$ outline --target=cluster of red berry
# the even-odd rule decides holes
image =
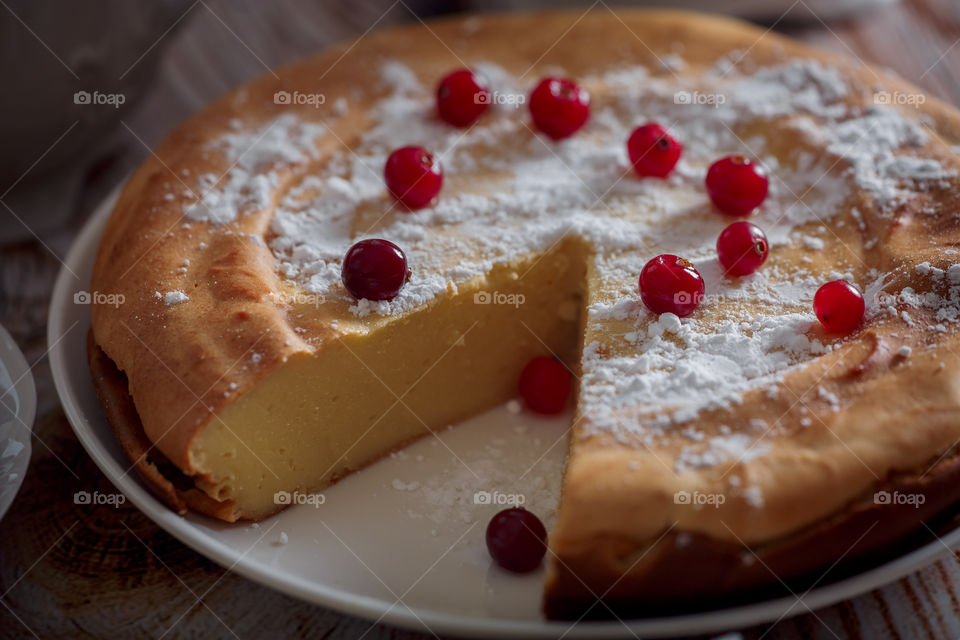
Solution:
[[[639,276],[639,288],[642,301],[655,314],[671,312],[681,317],[690,316],[703,299],[705,287],[702,277],[691,262],[671,254],[662,254],[646,263]],[[744,156],[732,155],[717,160],[709,167],[705,180],[706,191],[715,208],[724,214],[737,217],[751,214],[765,200],[768,190],[768,179],[762,168]],[[761,228],[747,221],[738,221],[727,226],[718,237],[716,244],[718,259],[728,276],[743,276],[755,272],[767,259],[770,246]],[[678,161],[684,147],[658,124],[649,123],[635,129],[628,141],[629,156],[635,170],[642,177],[666,178]],[[814,299],[815,314],[828,332],[847,333],[856,327],[862,319],[865,307],[862,295],[855,286],[845,281],[839,280],[826,283],[816,293]]]
[[[671,254],[664,254],[651,259],[640,272],[639,283],[641,299],[651,311],[658,314],[670,312],[682,317],[690,315],[701,303],[705,290],[704,280],[691,262]],[[713,163],[709,169],[705,181],[707,193],[717,209],[726,215],[741,216],[749,214],[764,201],[768,190],[768,178],[757,164],[742,156],[734,155],[722,158]],[[763,230],[748,221],[738,221],[727,226],[719,235],[716,246],[719,261],[729,276],[750,275],[766,261],[769,251],[769,244]],[[639,163],[645,170],[637,172],[644,176],[666,177],[678,160],[682,147],[657,124],[651,123],[638,128],[631,137],[631,143],[636,139],[643,140],[629,150],[635,167]],[[659,166],[660,173],[652,175],[647,168],[651,151],[664,148],[677,149],[669,167]]]
[[[397,295],[407,280],[408,269],[405,253],[393,243],[382,239],[369,239],[358,242],[349,249],[343,261],[342,280],[348,291],[357,299],[390,300]],[[439,194],[443,183],[443,171],[439,159],[429,151],[419,146],[407,146],[392,151],[385,164],[384,177],[387,189],[398,203],[411,210],[425,207]],[[569,137],[585,124],[589,116],[590,94],[569,79],[549,77],[542,80],[530,94],[529,105],[534,126],[554,140]],[[485,79],[468,69],[459,69],[445,76],[437,85],[436,106],[439,117],[453,126],[465,127],[472,125],[492,105],[493,99]]]
[[[583,126],[589,117],[590,94],[569,79],[549,77],[540,81],[529,97],[529,108],[533,122],[537,129],[554,139],[568,138]],[[443,183],[443,172],[440,162],[433,153],[419,146],[406,146],[393,151],[386,162],[384,173],[387,189],[399,203],[411,210],[423,208],[438,195]],[[445,76],[438,84],[436,95],[436,106],[439,117],[451,125],[465,127],[472,125],[484,114],[493,102],[493,97],[484,79],[469,69],[459,69]]]
[[[662,254],[646,263],[638,277],[641,300],[655,314],[670,312],[680,317],[690,316],[703,300],[705,287],[702,277],[691,262],[671,254]],[[729,216],[747,216],[762,204],[768,192],[768,179],[763,169],[749,159],[738,154],[719,159],[709,167],[705,180],[706,191],[716,209]],[[738,221],[727,226],[718,237],[716,245],[718,259],[728,276],[744,276],[755,272],[767,259],[770,247],[765,234],[758,226],[746,221]],[[683,146],[656,123],[649,123],[636,129],[631,136],[628,145],[631,161],[640,177],[666,177],[678,162]],[[814,294],[814,311],[824,328],[832,333],[846,333],[856,328],[864,314],[865,306],[862,294],[855,286],[845,281],[837,280],[825,284]]]
[[[654,313],[672,312],[681,317],[689,316],[703,300],[705,288],[702,278],[692,263],[675,255],[664,254],[651,259],[640,272],[639,285],[642,302]],[[739,155],[723,157],[711,165],[705,179],[706,190],[714,206],[724,214],[732,216],[747,216],[761,205],[768,193],[768,179],[763,170],[749,159]],[[727,226],[720,234],[716,244],[718,260],[729,276],[749,275],[758,269],[767,259],[770,246],[761,228],[747,221],[738,221]],[[628,151],[635,170],[642,177],[665,178],[675,166],[682,152],[682,145],[656,123],[649,123],[635,129],[628,142]],[[862,295],[856,287],[846,281],[832,281],[822,286],[814,296],[814,311],[826,330],[835,333],[847,333],[856,327],[862,318],[865,306]]]
[[[343,283],[356,298],[386,301],[396,296],[408,278],[406,255],[393,243],[380,239],[358,241],[345,256],[342,274]],[[654,313],[672,312],[681,317],[691,315],[704,298],[704,280],[691,262],[671,254],[663,254],[648,261],[638,276],[641,300]],[[706,192],[718,211],[736,217],[749,215],[765,201],[769,181],[762,167],[742,155],[732,155],[717,160],[708,169],[705,181]],[[547,77],[540,81],[529,96],[529,109],[535,127],[554,140],[571,136],[589,120],[590,94],[569,78]],[[425,207],[437,196],[443,184],[443,171],[437,156],[422,147],[408,146],[392,151],[383,170],[387,189],[400,204],[411,210]],[[457,127],[471,126],[486,112],[493,100],[485,79],[468,69],[459,69],[443,77],[437,86],[436,103],[438,117]],[[642,178],[666,178],[674,170],[684,147],[659,124],[651,122],[634,129],[626,144],[634,171]],[[748,221],[737,221],[726,227],[717,239],[717,258],[728,276],[746,276],[757,270],[767,260],[769,244],[763,230]],[[864,302],[858,289],[844,280],[825,284],[815,295],[814,310],[826,330],[844,334],[857,326],[863,316]]]

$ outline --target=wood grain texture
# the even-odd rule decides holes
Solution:
[[[0,526],[0,637],[165,638],[200,637],[427,638],[432,636],[377,626],[289,598],[231,573],[185,547],[129,505],[92,507],[73,503],[75,491],[114,491],[77,442],[59,407],[46,358],[45,326],[48,297],[62,257],[92,207],[178,122],[222,92],[274,67],[381,25],[414,19],[405,5],[379,0],[336,2],[226,0],[194,4],[180,25],[160,42],[166,47],[152,89],[106,141],[74,169],[82,174],[83,190],[74,203],[72,227],[32,242],[0,248],[0,318],[33,364],[39,399],[31,466],[20,494]],[[815,19],[805,24],[776,24],[776,28],[816,45],[893,70],[950,103],[960,105],[960,6],[952,0],[904,0],[901,4],[868,13],[855,20],[827,25]],[[960,557],[956,553],[905,579],[841,604],[742,632],[745,638],[784,640],[807,638],[960,638]],[[441,3],[409,4],[431,11]],[[157,25],[158,37],[170,25]]]

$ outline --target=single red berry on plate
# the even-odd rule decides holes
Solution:
[[[837,280],[826,283],[819,288],[814,297],[813,306],[815,314],[825,329],[831,333],[849,333],[861,322],[865,309],[865,304],[862,294],[854,285],[842,280]]]
[[[689,316],[702,301],[705,289],[704,280],[691,262],[670,254],[662,254],[648,261],[640,272],[639,283],[641,299],[650,311],[656,314],[671,312],[680,317]]]
[[[437,112],[440,118],[452,125],[460,127],[465,127],[470,125],[478,119],[488,108],[491,102],[491,95],[486,82],[483,78],[469,69],[463,68],[452,72],[447,75],[438,83],[436,95]]]
[[[766,260],[769,252],[769,244],[765,234],[758,226],[746,221],[739,221],[731,224],[722,231],[718,238],[716,247],[719,261],[728,275],[739,276],[748,275],[756,271]]]
[[[768,192],[768,178],[762,167],[746,157],[739,155],[733,155],[719,159],[709,167],[705,182],[707,192],[714,205],[723,213],[734,216],[746,215],[762,204]]]
[[[565,408],[571,389],[571,375],[563,363],[553,357],[541,356],[533,359],[526,365],[521,373],[519,383],[519,393],[524,400],[528,408],[540,414],[551,415],[559,413]]]
[[[505,569],[518,573],[526,573],[538,568],[546,552],[547,534],[545,527],[536,515],[522,508],[510,508],[501,511],[492,518],[486,530],[486,542],[489,553],[496,563]]]
[[[562,139],[570,136],[582,127],[587,121],[590,111],[590,97],[588,92],[568,78],[547,77],[542,80],[531,93],[529,107],[534,124],[538,129],[553,139]]]
[[[683,148],[681,144],[657,123],[648,123],[635,129],[630,136],[627,143],[629,158],[635,170],[640,177],[650,177],[665,178],[673,169],[681,156]]]
[[[408,146],[392,151],[386,163],[384,173],[387,188],[396,199],[411,209],[417,209],[426,206],[440,191],[443,179],[443,172],[439,161],[433,154],[420,147]]]
[[[366,239],[356,243],[346,253],[342,268],[342,281],[349,292],[358,299],[389,300],[395,297],[406,282],[408,277],[407,260],[402,250],[394,243],[381,239]]]

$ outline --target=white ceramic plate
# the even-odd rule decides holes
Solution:
[[[863,593],[918,569],[960,543],[960,530],[868,572],[812,590],[800,599],[789,597],[708,613],[621,622],[564,623],[544,621],[538,613],[543,571],[520,577],[492,568],[482,541],[487,520],[501,506],[475,503],[475,492],[524,495],[525,505],[551,523],[566,445],[564,434],[569,417],[543,421],[499,408],[413,446],[349,477],[324,493],[324,503],[295,506],[257,525],[229,525],[195,514],[181,518],[155,499],[132,472],[102,415],[88,373],[84,345],[89,322],[89,306],[75,302],[75,294],[86,290],[101,231],[116,198],[109,198],[92,217],[73,246],[54,288],[48,328],[53,376],[66,413],[78,437],[95,462],[125,496],[164,529],[200,553],[251,579],[304,600],[372,620],[445,634],[479,637],[529,637],[608,638],[628,636],[675,636],[725,631],[794,615]]]
[[[0,325],[0,519],[6,513],[13,501],[22,483],[29,464],[31,452],[31,430],[36,410],[36,392],[30,369],[23,355],[8,332]]]

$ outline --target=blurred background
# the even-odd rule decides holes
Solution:
[[[176,542],[131,508],[123,521],[84,521],[54,553],[45,554],[63,530],[53,524],[70,505],[48,505],[51,483],[72,481],[52,459],[62,459],[80,475],[100,477],[70,431],[53,389],[46,358],[45,324],[50,292],[62,259],[86,218],[180,121],[226,91],[272,68],[388,25],[471,11],[496,11],[559,6],[604,12],[647,3],[733,14],[860,61],[892,69],[936,97],[960,106],[960,2],[956,0],[664,0],[621,2],[602,0],[13,0],[0,0],[0,59],[5,81],[0,97],[0,323],[9,330],[33,367],[39,402],[31,473],[21,491],[20,502],[0,525],[0,634],[20,627],[7,612],[50,599],[42,625],[53,637],[114,635],[110,631],[135,625],[148,636],[169,626],[169,611],[191,604],[178,578],[157,564],[160,556],[178,564],[178,575],[192,584],[214,584],[227,602],[241,592],[250,608],[218,607],[230,625],[287,635],[344,624],[338,615],[299,603],[227,573]],[[886,591],[856,605],[893,628],[929,616],[928,607],[906,592],[887,600]],[[802,616],[777,637],[809,637]],[[128,537],[133,530],[158,552],[153,558]],[[202,623],[211,614],[198,606],[188,614]],[[831,616],[846,620],[841,605]]]

